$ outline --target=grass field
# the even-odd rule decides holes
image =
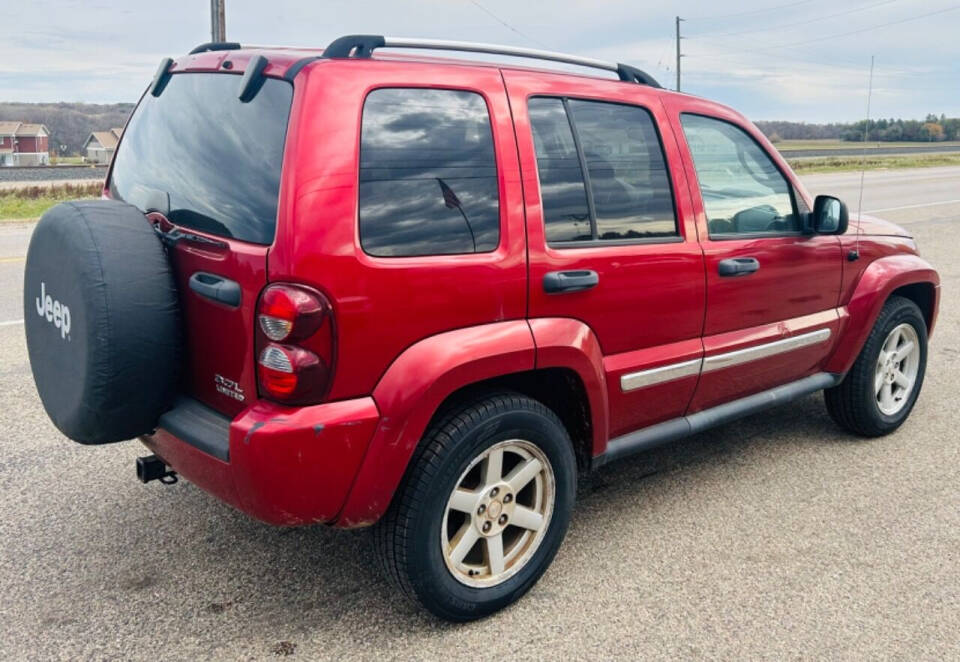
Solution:
[[[60,156],[58,157],[51,157],[51,165],[84,165],[84,158],[80,156]]]
[[[960,146],[957,153],[947,153],[867,156],[864,160],[860,155],[788,159],[787,160],[794,172],[805,174],[814,173],[859,170],[864,167],[868,170],[918,168],[923,167],[946,166],[960,166]]]
[[[797,150],[822,149],[855,149],[863,147],[863,143],[837,140],[783,140],[774,144],[780,152],[787,152]],[[869,142],[865,144],[868,149],[906,147],[955,146],[960,152],[960,141],[932,142]]]
[[[36,186],[14,189],[0,189],[0,221],[7,220],[23,220],[39,218],[46,210],[58,203],[63,201],[88,198],[96,198],[100,195],[102,184],[96,180],[87,184],[70,184],[54,186]]]

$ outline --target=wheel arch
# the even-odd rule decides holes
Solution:
[[[600,348],[593,333],[580,321],[562,319],[509,321],[455,330],[424,339],[404,351],[390,366],[372,392],[380,414],[380,421],[336,524],[344,528],[371,525],[386,511],[415,451],[432,422],[452,408],[481,395],[498,391],[516,391],[541,402],[559,416],[572,439],[579,466],[586,467],[600,444],[605,446],[607,431],[607,400]]]
[[[860,352],[883,306],[891,296],[903,296],[913,301],[920,307],[926,321],[928,334],[932,333],[937,318],[940,280],[936,270],[925,260],[915,255],[896,255],[874,260],[863,272],[845,308],[846,321],[841,331],[841,335],[825,367],[826,371],[844,374],[849,371]]]

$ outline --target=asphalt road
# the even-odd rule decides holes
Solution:
[[[940,269],[943,283],[941,318],[931,346],[926,384],[913,415],[900,431],[882,440],[862,441],[841,433],[831,422],[817,396],[613,465],[582,481],[574,520],[554,565],[524,600],[485,621],[459,626],[437,622],[399,599],[376,572],[366,533],[325,529],[275,529],[248,519],[189,484],[142,486],[134,478],[133,459],[144,452],[136,442],[85,448],[62,439],[48,421],[34,392],[20,323],[20,281],[29,226],[0,226],[0,356],[0,659],[260,659],[288,655],[302,659],[794,659],[960,659],[960,390],[960,265],[960,168],[867,174],[864,209],[896,208],[882,214],[914,231],[923,253]],[[813,192],[855,193],[859,174],[808,177]]]

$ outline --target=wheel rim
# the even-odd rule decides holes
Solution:
[[[874,388],[876,400],[879,410],[886,415],[894,415],[903,409],[915,387],[920,363],[920,347],[917,332],[910,324],[905,323],[897,326],[889,333],[881,348],[876,365]]]
[[[555,481],[553,469],[545,454],[535,445],[525,440],[514,439],[497,443],[475,458],[460,477],[447,502],[441,529],[441,548],[448,569],[459,582],[474,587],[490,587],[502,583],[524,568],[539,547],[550,524],[555,502]]]

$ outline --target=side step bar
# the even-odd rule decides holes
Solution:
[[[593,458],[592,467],[597,468],[615,460],[668,443],[796,399],[839,384],[844,375],[829,373],[817,373],[806,378],[689,415],[660,423],[610,440],[604,453]]]

